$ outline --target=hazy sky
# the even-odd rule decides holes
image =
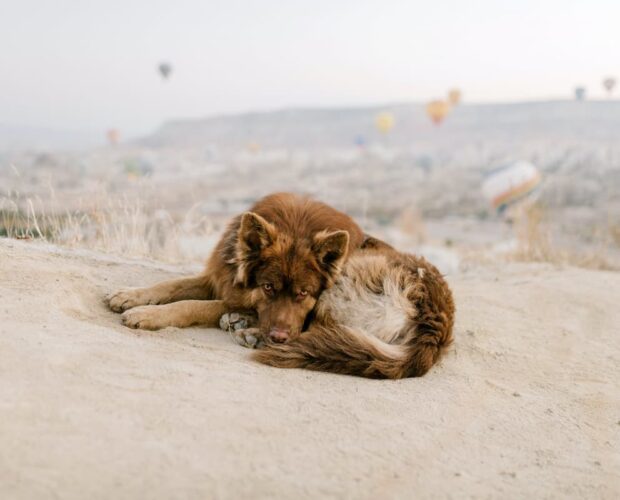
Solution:
[[[451,86],[461,87],[467,101],[497,101],[571,97],[574,85],[587,85],[590,97],[602,97],[601,78],[620,73],[620,0],[431,0],[253,0],[105,0],[0,0],[0,123],[71,129],[103,129],[116,127],[129,134],[148,132],[167,119],[296,106],[332,106],[422,100],[443,96]],[[170,80],[164,83],[155,70],[160,60],[170,61],[175,68]]]

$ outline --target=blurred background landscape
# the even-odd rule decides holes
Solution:
[[[78,2],[63,2],[63,8],[27,1],[11,7],[1,22],[7,43],[0,46],[4,74],[0,90],[0,235],[168,261],[204,261],[230,217],[246,209],[258,198],[276,190],[308,193],[353,215],[366,230],[404,250],[424,253],[448,274],[474,262],[503,259],[544,261],[601,269],[620,269],[620,101],[616,99],[616,74],[620,75],[616,52],[620,36],[611,21],[620,14],[620,6],[600,0],[593,2],[527,2],[509,8],[484,0],[468,8],[453,0],[430,5],[425,2],[209,2],[147,3],[95,2],[87,8]]]

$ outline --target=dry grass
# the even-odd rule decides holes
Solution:
[[[124,197],[115,199],[104,193],[92,196],[86,205],[72,209],[64,209],[56,199],[22,198],[18,192],[0,196],[0,236],[22,239],[39,239],[59,245],[92,249],[133,257],[147,257],[168,262],[188,261],[187,250],[183,244],[183,238],[208,238],[217,232],[207,217],[199,213],[198,206],[193,207],[181,217],[174,217],[167,211],[151,207],[139,200]]]
[[[517,247],[514,253],[514,257],[519,260],[550,262],[559,262],[561,259],[561,252],[556,249],[551,240],[551,232],[547,224],[546,215],[544,208],[537,204],[533,204],[522,207],[515,217],[515,229],[517,237]]]
[[[535,203],[522,206],[515,216],[515,229],[517,240],[517,246],[510,258],[520,261],[547,262],[557,264],[571,265],[590,269],[605,270],[617,270],[617,266],[613,265],[607,257],[609,244],[608,238],[602,237],[598,238],[595,246],[581,252],[562,248],[555,244],[552,236],[551,223],[547,210],[540,204]]]
[[[428,235],[423,216],[419,210],[413,206],[409,206],[403,210],[395,221],[396,226],[401,232],[409,237],[415,244],[420,245],[428,240]]]
[[[36,196],[24,196],[15,191],[0,195],[0,236],[22,239],[39,239],[52,243],[70,247],[92,249],[130,257],[149,258],[171,263],[204,261],[217,238],[219,229],[210,218],[200,213],[198,204],[186,211],[174,214],[136,196],[122,195],[113,196],[105,191],[93,193],[85,201],[69,202],[65,194],[58,200],[51,189],[44,199]],[[514,216],[514,228],[516,236],[516,248],[505,255],[511,260],[543,262],[572,265],[593,269],[617,270],[618,266],[608,257],[610,248],[620,249],[620,225],[609,224],[604,235],[580,252],[573,249],[562,248],[554,241],[551,230],[555,222],[542,204],[531,204],[523,207]],[[427,238],[424,221],[419,211],[410,208],[403,211],[395,222],[396,227],[417,245],[425,242]],[[471,251],[469,255],[462,247],[459,252],[465,260],[481,260],[481,250]]]
[[[609,227],[609,232],[611,239],[616,246],[620,248],[620,223],[616,222],[610,222]]]

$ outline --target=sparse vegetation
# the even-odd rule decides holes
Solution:
[[[517,260],[524,261],[545,262],[570,265],[592,269],[607,270],[615,270],[619,268],[607,258],[608,248],[607,238],[601,237],[596,238],[596,244],[583,251],[565,248],[555,243],[553,238],[552,225],[548,211],[540,202],[527,205],[524,205],[518,213],[514,225],[517,238],[517,245],[514,251],[510,256]]]
[[[68,210],[62,210],[58,205],[38,199],[22,199],[16,192],[6,196],[0,197],[0,236],[21,239],[40,239],[48,242],[70,247],[80,247],[104,251],[132,257],[147,257],[169,262],[178,262],[187,258],[187,253],[183,248],[183,237],[198,237],[207,238],[215,232],[209,218],[199,213],[195,205],[181,218],[175,218],[167,211],[146,206],[145,202],[126,198],[112,199],[103,196],[101,200],[90,200],[88,208]]]
[[[499,259],[508,255],[511,259],[560,263],[603,269],[620,269],[620,225],[616,214],[620,208],[618,167],[612,162],[618,147],[601,140],[591,143],[567,138],[551,146],[547,140],[524,140],[515,153],[513,144],[489,137],[480,143],[445,148],[441,142],[420,143],[414,150],[378,148],[296,150],[263,148],[253,152],[223,149],[153,149],[131,146],[72,153],[17,152],[0,155],[0,236],[27,239],[41,239],[57,244],[167,261],[203,261],[228,218],[244,210],[266,193],[293,189],[311,194],[352,215],[366,230],[406,251],[443,246],[439,253],[450,253],[453,261]],[[485,173],[493,166],[504,162],[516,155],[533,161],[543,174],[537,205],[531,206],[516,219],[511,232],[496,214],[488,210],[488,202],[479,190]]]

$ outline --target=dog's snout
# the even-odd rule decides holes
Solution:
[[[270,329],[269,335],[271,339],[275,342],[277,342],[282,343],[287,341],[289,337],[290,333],[290,331],[285,329],[277,328],[276,329],[275,327]]]

